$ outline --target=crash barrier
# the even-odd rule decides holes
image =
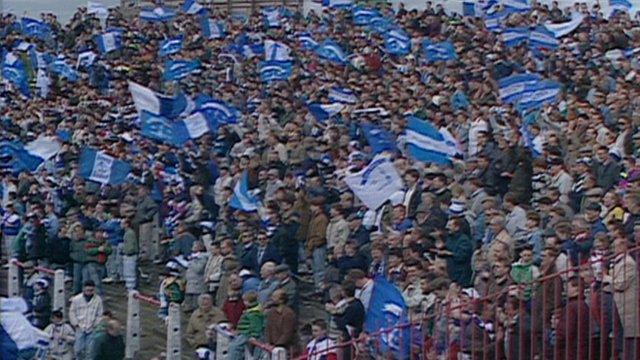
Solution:
[[[285,349],[281,347],[276,347],[262,343],[254,339],[249,339],[246,345],[243,359],[250,360],[287,360],[287,353]],[[229,350],[231,342],[236,336],[229,323],[221,323],[215,326],[216,336],[216,360],[225,360],[229,359]]]
[[[127,315],[126,344],[125,349],[125,358],[130,359],[135,358],[136,354],[140,349],[140,334],[141,330],[140,319],[140,302],[159,308],[161,307],[161,302],[152,296],[145,295],[133,290],[128,292]],[[168,316],[166,322],[167,333],[166,334],[166,360],[180,360],[182,352],[181,345],[181,332],[180,305],[175,303],[170,303],[168,309]]]
[[[441,294],[429,304],[403,323],[369,334],[364,333],[350,341],[337,343],[331,346],[318,347],[318,351],[295,358],[295,360],[333,358],[341,360],[361,358],[384,358],[481,360],[498,359],[640,359],[640,269],[640,246],[617,254],[602,256],[592,256],[587,260],[582,258],[579,266],[566,266],[564,270],[554,271],[556,264],[563,267],[557,258],[544,263],[540,276],[533,281],[519,284],[506,284],[497,291],[488,291],[482,296],[468,289],[451,286],[445,295]],[[489,290],[497,286],[489,284]]]
[[[53,278],[53,293],[52,310],[61,310],[64,314],[66,308],[65,293],[64,270],[60,269],[56,270],[38,266],[34,269],[49,278]],[[14,259],[8,263],[8,279],[7,288],[9,297],[20,297],[21,295],[20,271],[23,269],[25,264]]]

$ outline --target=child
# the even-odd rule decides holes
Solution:
[[[307,345],[304,356],[305,360],[336,360],[337,356],[334,342],[329,338],[327,336],[327,324],[325,320],[321,319],[317,319],[313,321],[311,329],[313,338]]]
[[[533,248],[530,244],[526,244],[519,247],[519,260],[512,264],[510,275],[516,284],[526,284],[524,292],[525,299],[529,301],[531,294],[531,283],[540,276],[539,268],[533,264]]]
[[[602,281],[603,277],[608,268],[607,260],[606,260],[609,253],[609,240],[607,235],[603,233],[598,233],[595,237],[593,246],[589,260],[594,276],[597,281]]]
[[[245,351],[244,353],[245,346],[250,339],[257,339],[261,338],[264,332],[265,324],[265,316],[261,307],[258,301],[258,293],[255,291],[251,291],[243,295],[243,299],[245,307],[237,326],[237,330],[235,338],[229,343],[229,360],[239,360],[244,359]]]
[[[170,303],[183,303],[185,296],[185,282],[180,277],[179,265],[173,262],[169,262],[164,272],[160,274],[163,278],[164,277],[160,285],[159,293],[159,297],[161,304],[159,315],[162,319],[166,319]]]
[[[51,322],[53,322],[45,328],[44,332],[48,334],[50,339],[49,358],[47,359],[56,360],[73,360],[73,348],[75,340],[75,332],[72,326],[63,321],[63,313],[58,310],[52,312]]]
[[[40,329],[44,329],[48,325],[51,314],[51,297],[48,291],[49,287],[49,283],[47,279],[41,278],[35,282],[34,289],[34,295],[31,301],[33,312],[32,324]]]

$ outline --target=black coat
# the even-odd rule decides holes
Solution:
[[[345,340],[349,340],[353,338],[357,338],[363,330],[363,325],[365,318],[365,311],[364,306],[360,300],[355,298],[350,301],[342,314],[335,316],[335,321]],[[347,326],[351,327],[352,331],[351,333],[347,330]]]

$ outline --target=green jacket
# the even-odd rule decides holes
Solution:
[[[99,241],[93,237],[89,237],[85,243],[86,257],[86,263],[95,262],[99,264],[105,264],[108,256],[112,253],[112,249],[108,242],[104,241],[105,240]],[[100,246],[104,247],[103,251],[99,250]]]
[[[185,284],[182,279],[172,278],[168,278],[164,280],[163,287],[163,293],[168,303],[183,303],[185,296]]]
[[[134,230],[130,228],[125,230],[123,238],[123,255],[137,255],[139,251],[139,246],[137,237]]]
[[[124,359],[125,355],[125,344],[122,335],[116,336],[112,336],[105,332],[96,338],[94,345],[94,353],[93,360],[120,360]]]
[[[264,332],[265,324],[265,316],[259,303],[244,310],[239,320],[237,327],[237,332],[250,338],[261,338]]]
[[[534,267],[533,263],[525,264],[517,262],[511,265],[511,270],[510,274],[514,282],[518,284],[525,284],[524,295],[525,299],[527,300],[531,298],[531,291],[532,293],[531,283],[535,280],[536,276],[534,273]]]

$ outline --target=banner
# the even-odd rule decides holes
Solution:
[[[345,182],[354,193],[369,209],[374,210],[378,208],[383,204],[396,192],[403,190],[404,184],[393,164],[386,156],[378,155],[361,171],[344,177]]]

